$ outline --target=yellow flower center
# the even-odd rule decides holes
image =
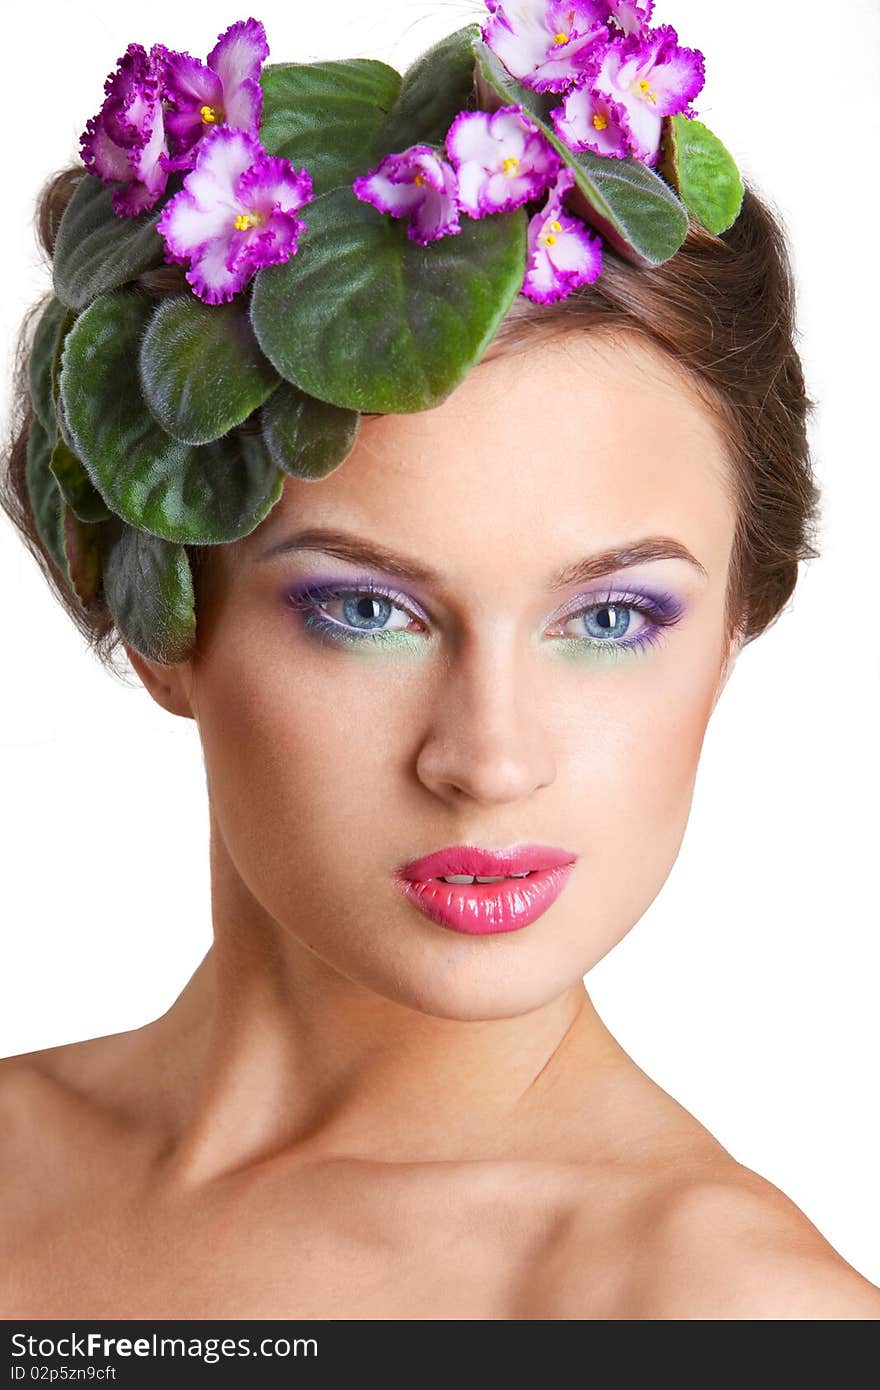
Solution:
[[[503,163],[504,173],[512,177],[519,165],[519,158],[511,156],[505,159]]]
[[[633,89],[637,95],[652,104],[656,104],[658,98],[657,93],[652,91],[649,83],[647,79],[642,79],[633,84]]]
[[[544,238],[544,245],[551,246],[555,244],[557,239],[555,235],[551,233],[547,233]]]
[[[420,173],[416,173],[413,180],[414,184],[418,186],[423,186],[425,183],[425,179],[424,175]]]
[[[592,120],[592,124],[597,131],[601,131],[607,128],[608,124],[607,117],[601,113],[596,113]]]
[[[221,120],[221,113],[218,108],[214,108],[206,104],[200,108],[200,115],[203,124],[208,125],[216,123]]]
[[[565,46],[569,41],[570,36],[563,32],[559,32],[554,36],[553,43],[557,46]]]
[[[241,214],[235,218],[234,227],[237,230],[247,230],[252,227],[261,225],[265,219],[263,214],[259,212]]]
[[[554,219],[547,224],[547,228],[541,238],[541,240],[545,246],[552,246],[556,244],[558,237],[554,234],[561,232],[562,228],[560,222]]]

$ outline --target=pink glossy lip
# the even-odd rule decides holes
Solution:
[[[396,870],[394,876],[405,896],[422,912],[440,925],[468,934],[490,934],[515,930],[527,925],[545,912],[560,893],[577,858],[576,854],[549,845],[517,845],[507,850],[493,851],[470,845],[452,846],[407,863]],[[444,875],[466,875],[490,876],[528,872],[528,877],[490,884],[455,885],[440,881]]]

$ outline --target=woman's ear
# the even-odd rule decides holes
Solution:
[[[193,691],[192,666],[190,661],[167,665],[148,660],[123,641],[122,645],[132,665],[147,690],[158,704],[173,714],[187,718],[196,718]]]
[[[712,705],[713,711],[729,678],[745,640],[745,632],[741,629],[736,629],[725,650]]]

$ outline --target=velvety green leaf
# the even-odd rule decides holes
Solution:
[[[418,142],[441,145],[455,116],[474,101],[474,42],[479,36],[479,25],[470,24],[441,39],[406,70],[395,107],[377,132],[374,148],[376,159],[390,152],[396,152]],[[357,172],[367,173],[367,167]]]
[[[670,258],[681,247],[688,230],[688,213],[673,189],[652,169],[634,158],[619,159],[600,156],[588,151],[572,151],[556,134],[549,112],[561,103],[562,95],[538,93],[519,84],[489,48],[479,40],[474,42],[477,82],[481,108],[490,109],[502,104],[519,103],[525,108],[574,172],[576,185],[567,198],[573,211],[594,226],[623,257],[643,266],[657,265]]]
[[[62,321],[60,327],[56,341],[52,365],[51,386],[53,409],[53,416],[60,434],[62,431],[62,423],[60,419],[59,390],[59,382],[62,353],[67,334],[75,321],[77,316],[77,311],[69,310]]]
[[[128,645],[145,658],[163,664],[172,664],[185,660],[191,655],[196,628],[194,587],[188,557],[182,545],[173,544],[114,519],[102,529],[102,563],[104,596],[117,627]]]
[[[241,296],[225,304],[207,305],[190,293],[165,298],[156,309],[141,343],[139,365],[143,394],[152,413],[170,436],[189,444],[204,444],[219,438],[250,415],[264,401],[279,382],[278,375],[260,349],[251,326],[246,303]]]
[[[285,381],[273,394],[262,410],[262,427],[265,440],[275,463],[287,473],[302,479],[317,480],[332,472],[346,459],[353,449],[361,419],[357,412],[332,405],[308,395]]]
[[[64,498],[50,469],[51,447],[49,436],[36,416],[31,423],[27,444],[25,478],[37,531],[44,545],[62,576],[68,577],[63,530],[63,518]]]
[[[62,525],[65,547],[69,586],[79,599],[83,607],[87,607],[96,595],[101,577],[100,524],[91,524],[83,521],[73,513],[69,506],[65,505]]]
[[[49,466],[71,511],[83,522],[92,523],[106,520],[110,513],[102,498],[93,485],[81,461],[72,451],[63,438],[59,437],[52,452]]]
[[[461,234],[446,236],[422,248],[406,238],[404,219],[391,219],[341,187],[324,195],[311,206],[309,231],[292,260],[257,272],[251,303],[252,320],[260,345],[282,376],[311,395],[346,408],[371,413],[402,413],[427,409],[443,400],[480,358],[521,285],[525,269],[526,223],[523,210],[478,219],[461,218]]]
[[[140,391],[138,347],[155,305],[137,288],[124,288],[101,295],[77,319],[65,342],[60,382],[61,398],[72,450],[82,461],[90,480],[110,509],[125,521],[166,540],[179,543],[210,543],[231,541],[251,533],[282,494],[284,476],[272,460],[260,433],[234,434],[200,447],[186,444],[169,436],[150,413]]]
[[[663,173],[678,190],[686,207],[695,220],[717,235],[731,226],[738,216],[744,196],[743,182],[733,157],[716,135],[697,119],[676,115],[664,122]]]
[[[60,393],[60,368],[59,371],[59,393],[56,400],[56,416],[58,428],[58,438],[64,441],[71,453],[75,451],[74,441],[68,425],[63,398]]]
[[[132,218],[118,217],[111,205],[112,188],[104,186],[96,176],[86,173],[77,187],[61,219],[54,250],[53,273],[55,295],[71,309],[82,309],[99,294],[126,283],[144,271],[164,264],[165,243],[155,228],[165,199],[155,208]]]
[[[67,315],[67,308],[60,300],[53,296],[48,302],[40,318],[34,335],[29,367],[29,380],[30,392],[35,411],[50,440],[54,441],[57,429],[52,391],[52,370],[55,352],[62,325]]]
[[[402,81],[399,73],[384,63],[369,58],[299,64],[266,64],[261,71],[263,102],[260,138],[268,153],[286,158],[297,168],[307,167],[316,196],[338,185],[349,183],[370,166],[376,131],[393,107]],[[306,204],[300,215],[308,223],[311,205]]]

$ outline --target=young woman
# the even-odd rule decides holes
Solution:
[[[54,1318],[759,1319],[878,1317],[880,1291],[848,1265],[788,1197],[742,1164],[627,1056],[594,1009],[583,977],[638,921],[663,886],[683,841],[706,726],[742,646],[761,635],[791,595],[818,505],[804,432],[809,405],[793,337],[793,291],[783,232],[750,188],[736,223],[720,237],[693,226],[679,253],[651,270],[608,256],[601,278],[557,303],[516,299],[480,363],[434,409],[366,416],[346,461],[318,483],[290,475],[271,513],[241,540],[186,550],[196,581],[197,640],[186,660],[155,662],[122,638],[100,598],[85,615],[56,581],[58,595],[104,657],[121,644],[148,692],[170,714],[195,721],[203,750],[209,803],[213,945],[173,1006],[145,1027],[5,1059],[0,1066],[0,1165],[3,1317]],[[7,460],[5,508],[54,576],[28,503],[26,422]],[[39,221],[48,254],[78,175],[71,170],[46,186]],[[139,275],[137,286],[157,299],[182,287],[174,270]]]

